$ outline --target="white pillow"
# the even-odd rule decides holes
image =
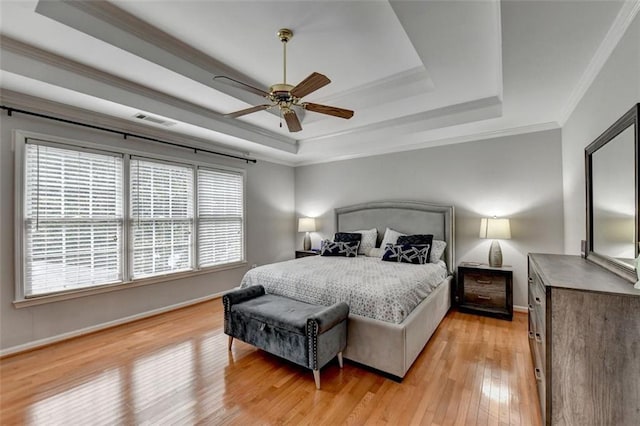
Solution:
[[[385,232],[380,248],[384,249],[386,246],[386,244],[394,244],[394,246],[397,242],[398,237],[402,236],[406,236],[407,235],[396,231],[389,228],[386,228]]]
[[[445,241],[439,240],[433,240],[431,250],[429,262],[432,263],[437,263],[441,258],[445,250],[446,246],[447,245]]]
[[[382,257],[384,253],[384,249],[382,248],[373,248],[369,250],[369,251],[366,255],[370,257],[373,257],[382,258]]]
[[[373,228],[369,230],[348,231],[354,233],[360,233],[362,236],[360,243],[359,249],[358,250],[358,254],[363,254],[367,255],[372,248],[375,248],[377,239],[377,228]]]

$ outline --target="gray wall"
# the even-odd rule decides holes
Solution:
[[[565,225],[565,252],[569,254],[580,254],[580,240],[586,239],[586,216],[584,154],[584,148],[594,140],[636,103],[640,101],[640,15],[637,15],[600,72],[563,127],[562,132],[563,182]]]
[[[442,204],[454,204],[456,211],[456,265],[462,261],[486,261],[491,241],[478,239],[480,218],[494,215],[511,218],[512,239],[501,243],[505,264],[514,265],[514,305],[527,305],[527,272],[526,257],[528,252],[562,253],[563,249],[563,222],[561,148],[560,130],[547,131],[366,158],[299,167],[295,169],[295,189],[296,211],[300,216],[318,216],[319,232],[312,234],[313,245],[318,248],[320,237],[330,237],[334,231],[333,208],[364,202],[379,200],[419,200]],[[296,246],[301,247],[302,234],[296,234]]]
[[[104,133],[27,117],[16,113],[12,118],[3,114],[1,120],[0,167],[0,350],[5,351],[41,340],[133,316],[218,293],[238,285],[243,275],[251,264],[263,264],[292,258],[295,249],[291,236],[294,231],[294,168],[260,161],[256,165],[227,160],[200,153],[196,159],[247,170],[246,192],[247,266],[176,280],[36,306],[18,309],[13,306],[14,290],[14,159],[12,148],[12,130],[17,129],[73,139],[104,143],[114,146],[127,146],[133,149],[166,155],[185,156],[185,150],[169,148],[155,144],[127,140]]]

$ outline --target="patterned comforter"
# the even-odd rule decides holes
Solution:
[[[242,280],[241,287],[262,284],[267,293],[279,295],[309,303],[328,306],[340,301],[346,302],[350,307],[350,313],[392,323],[401,323],[421,301],[429,295],[448,275],[444,262],[419,265],[382,261],[376,257],[359,256],[354,258],[313,256],[258,267],[248,271]]]

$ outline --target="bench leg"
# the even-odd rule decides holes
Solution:
[[[319,391],[320,387],[320,374],[319,370],[313,370],[314,378],[316,386],[316,387]]]
[[[343,368],[343,359],[342,352],[338,352],[338,354],[337,355],[340,368]]]
[[[229,336],[228,339],[228,350],[230,351],[232,348],[233,337],[231,336]]]

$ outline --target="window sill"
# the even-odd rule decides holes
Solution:
[[[128,282],[80,289],[57,293],[14,300],[13,303],[16,308],[22,308],[78,298],[105,293],[149,285],[182,279],[200,275],[208,274],[236,268],[246,267],[247,261],[237,262],[208,268],[195,271],[189,271],[152,277]]]

